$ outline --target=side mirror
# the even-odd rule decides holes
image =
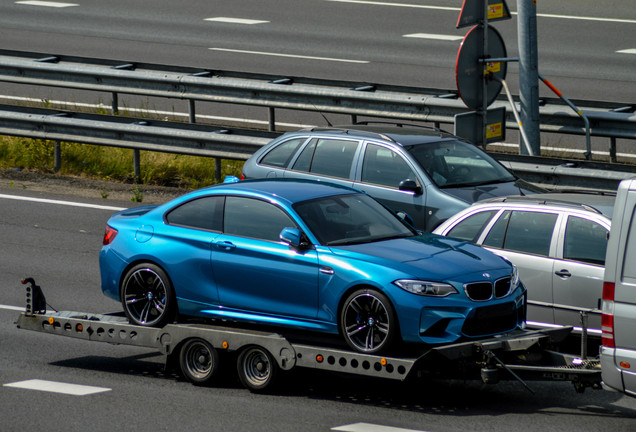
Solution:
[[[400,182],[399,186],[399,190],[413,193],[416,195],[421,195],[423,191],[421,187],[417,185],[417,183],[413,180],[409,179],[405,179]]]
[[[283,228],[279,236],[281,241],[288,244],[291,247],[295,249],[300,249],[306,246],[302,241],[302,231],[297,228],[285,227],[287,228]]]

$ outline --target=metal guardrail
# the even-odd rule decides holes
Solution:
[[[0,105],[0,135],[4,135],[109,146],[228,159],[245,160],[279,133],[219,127],[198,124],[147,120],[136,118],[67,112],[49,109]],[[615,190],[622,179],[636,176],[636,166],[585,162],[576,162],[561,160],[500,154],[493,154],[514,172],[524,179],[556,188],[569,187],[580,187]]]
[[[190,119],[194,121],[194,101],[218,102],[266,107],[270,109],[270,130],[275,130],[274,109],[279,108],[351,115],[355,122],[356,116],[364,116],[437,123],[454,124],[454,115],[469,111],[454,91],[448,91],[372,84],[233,72],[158,65],[9,51],[0,51],[0,81],[106,92],[113,93],[113,112],[117,112],[117,94],[128,94],[185,99],[190,100]],[[630,139],[636,139],[636,121],[635,106],[587,101],[574,101],[590,121],[591,136]],[[580,117],[558,99],[543,99],[540,111],[541,132],[586,135],[585,126]],[[506,128],[519,129],[508,104],[502,99],[492,106],[506,106],[507,114]]]

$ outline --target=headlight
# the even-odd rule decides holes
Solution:
[[[408,280],[404,279],[395,281],[394,284],[408,292],[419,295],[439,297],[444,297],[453,294],[457,294],[458,292],[453,286],[445,283],[416,280]]]
[[[519,284],[519,278],[518,269],[516,265],[514,264],[512,264],[513,269],[511,277],[511,289],[516,289],[516,288]]]

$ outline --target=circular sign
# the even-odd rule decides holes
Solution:
[[[505,58],[507,54],[503,40],[499,32],[489,25],[487,35],[488,53],[484,53],[484,26],[474,26],[465,36],[458,52],[456,64],[456,79],[459,96],[470,109],[482,109],[486,100],[486,107],[494,101],[501,91],[502,83],[494,78],[495,77],[501,80],[505,79],[507,68],[507,63],[502,61],[487,63],[487,74],[484,74],[484,65],[479,60],[490,58]],[[486,90],[484,95],[483,77],[486,75]]]

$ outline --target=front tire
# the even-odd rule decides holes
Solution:
[[[160,327],[171,321],[176,314],[176,302],[172,285],[166,273],[156,265],[148,263],[143,263],[135,266],[128,271],[121,286],[121,299],[125,314],[132,324],[151,327]]]
[[[372,289],[361,289],[352,293],[345,301],[341,310],[339,323],[341,332],[347,344],[354,350],[362,353],[371,354],[377,353],[388,348],[393,342],[397,329],[397,322],[393,308],[389,300],[384,294]]]

